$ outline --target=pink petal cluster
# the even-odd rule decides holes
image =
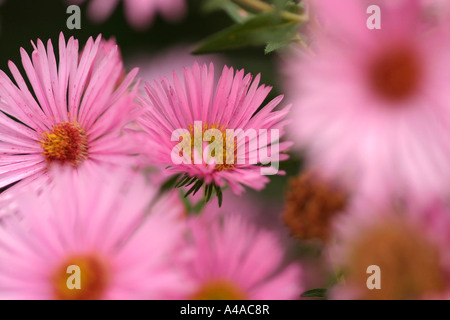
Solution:
[[[96,172],[97,179],[92,179],[90,170],[71,171],[67,169],[52,171],[53,181],[52,187],[47,188],[39,194],[26,189],[14,199],[16,206],[15,212],[2,220],[0,227],[0,298],[6,299],[167,299],[184,291],[183,281],[180,275],[172,265],[170,260],[183,232],[183,225],[168,216],[148,213],[149,204],[156,194],[156,188],[146,183],[141,175],[124,170],[120,170],[111,175],[108,171]],[[64,287],[69,276],[66,272],[67,266],[80,262],[82,284],[80,291],[74,294]],[[101,261],[101,265],[85,263],[93,258]]]
[[[0,71],[0,150],[2,154],[0,161],[0,188],[22,180],[30,181],[45,176],[48,168],[54,161],[75,168],[81,165],[91,166],[123,163],[134,150],[132,142],[121,131],[126,124],[136,119],[141,109],[135,102],[137,86],[132,85],[138,70],[135,69],[126,75],[118,48],[114,41],[105,42],[99,35],[95,41],[90,37],[80,54],[78,41],[72,37],[66,42],[62,33],[59,38],[59,54],[57,59],[50,39],[46,47],[39,39],[30,57],[25,50],[21,49],[22,62],[27,78],[25,79],[12,61],[8,64],[15,83],[2,71]],[[30,89],[26,82],[32,84]]]
[[[12,206],[8,207],[0,225],[0,298],[5,299],[232,299],[298,299],[302,291],[302,269],[298,263],[287,263],[281,243],[274,233],[256,227],[235,214],[207,214],[197,217],[183,218],[174,192],[160,199],[153,181],[147,181],[141,173],[123,169],[113,172],[87,167],[74,171],[64,167],[55,167],[50,172],[52,183],[46,188],[37,189],[24,187],[9,199]],[[65,270],[73,265],[81,267],[82,277],[87,278],[79,291],[67,290],[66,285],[70,273]],[[93,170],[96,178],[92,180]]]
[[[303,289],[301,285],[302,269],[296,264],[291,264],[283,268],[284,258],[283,252],[277,239],[273,233],[262,229],[258,229],[244,220],[242,216],[231,214],[223,216],[205,214],[201,217],[190,220],[190,229],[187,244],[187,250],[184,254],[184,268],[191,290],[185,298],[192,299],[246,299],[257,300],[266,299],[285,300],[298,299]]]
[[[330,258],[330,264],[334,265],[336,272],[341,272],[341,281],[330,291],[330,299],[336,299],[445,299],[450,291],[450,237],[448,231],[450,227],[450,212],[448,206],[439,201],[430,202],[427,206],[420,208],[413,206],[399,210],[381,211],[377,204],[368,200],[357,204],[350,209],[347,215],[341,216],[334,225],[336,242],[327,249],[327,253]],[[365,270],[371,265],[380,267],[382,280],[380,289],[368,289],[366,282],[372,273]],[[366,265],[361,265],[361,261],[371,262]],[[360,280],[355,282],[355,278]]]
[[[195,122],[200,122],[204,128],[217,128],[222,131],[229,129],[255,130],[258,138],[262,137],[259,133],[259,129],[272,130],[278,130],[280,139],[284,133],[284,127],[288,121],[284,118],[289,111],[289,107],[274,111],[284,97],[280,95],[261,108],[260,107],[272,88],[260,84],[260,74],[254,80],[250,74],[245,75],[243,70],[235,72],[233,68],[224,67],[222,74],[216,87],[214,83],[214,68],[212,63],[209,67],[195,63],[192,68],[184,68],[182,81],[174,71],[172,83],[165,77],[146,84],[147,96],[140,97],[146,110],[144,115],[140,118],[139,123],[148,134],[148,151],[151,161],[169,166],[169,170],[174,174],[180,173],[203,180],[206,185],[213,184],[222,187],[228,184],[234,193],[239,194],[244,190],[242,184],[261,191],[269,180],[266,176],[261,175],[261,167],[248,161],[251,153],[262,154],[261,149],[270,149],[277,145],[279,150],[279,161],[287,160],[287,155],[282,153],[291,145],[290,141],[279,143],[268,135],[265,142],[261,139],[257,145],[249,144],[246,138],[240,138],[235,143],[236,147],[245,151],[230,169],[217,170],[215,163],[207,163],[203,160],[199,165],[193,161],[189,163],[174,164],[171,155],[178,142],[172,140],[172,134],[179,129],[188,130],[194,128]],[[257,164],[267,162],[266,158],[260,157]],[[192,150],[193,157],[198,150]]]

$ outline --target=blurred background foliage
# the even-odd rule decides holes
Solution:
[[[20,68],[21,61],[19,48],[23,47],[29,54],[32,49],[31,41],[41,39],[44,43],[51,38],[55,47],[60,32],[62,31],[67,39],[72,35],[83,44],[91,36],[95,37],[100,33],[106,38],[114,37],[119,45],[125,61],[137,53],[156,54],[179,44],[193,44],[192,52],[205,46],[205,39],[217,39],[217,35],[234,27],[239,33],[242,29],[241,25],[251,20],[248,39],[254,39],[258,31],[261,36],[251,47],[241,46],[221,52],[228,64],[238,69],[244,68],[246,72],[254,74],[261,73],[262,77],[261,82],[274,87],[267,101],[282,93],[277,68],[277,62],[279,58],[275,52],[269,52],[268,45],[275,49],[287,43],[290,39],[283,39],[282,35],[292,37],[293,24],[277,17],[277,11],[272,14],[246,14],[246,20],[236,21],[235,9],[239,7],[232,0],[188,0],[188,12],[184,19],[175,23],[166,21],[158,16],[147,30],[138,31],[129,26],[124,16],[123,2],[114,10],[113,15],[102,24],[96,24],[90,21],[86,14],[86,3],[80,6],[82,14],[80,30],[69,30],[66,25],[67,18],[71,15],[66,13],[68,4],[63,0],[48,0],[44,1],[28,0],[4,0],[0,6],[0,68],[9,74],[7,64],[10,59]],[[288,178],[298,173],[301,160],[293,156],[289,160],[280,164],[280,169],[287,172],[287,176],[272,176],[270,184],[261,192],[247,191],[255,197],[273,204],[282,205]],[[276,10],[287,5],[287,0],[273,0]],[[205,52],[219,51],[210,46]],[[283,105],[289,104],[289,100],[285,100]],[[283,29],[277,29],[281,22]],[[271,26],[269,31],[263,26]],[[257,29],[250,29],[256,25]]]

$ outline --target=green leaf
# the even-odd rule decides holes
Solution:
[[[200,200],[196,203],[192,209],[193,211],[193,213],[197,214],[197,215],[201,213],[207,202],[203,199]]]
[[[199,190],[202,186],[203,185],[203,181],[201,181],[199,180],[200,183],[197,182],[195,186],[194,185],[195,189],[193,193],[194,196]]]
[[[169,178],[164,182],[160,188],[160,192],[165,192],[173,188],[176,182],[180,176],[181,175],[177,174]]]
[[[219,207],[221,207],[223,198],[222,193],[222,191],[220,187],[216,185],[214,185],[215,190],[218,198],[218,203]]]
[[[315,288],[317,289],[312,289],[305,292],[301,294],[301,297],[308,298],[325,298],[327,290],[324,288]]]
[[[287,0],[273,0],[273,4],[276,10],[279,11],[283,10],[285,8],[286,4],[289,1]]]
[[[184,197],[188,197],[193,191],[194,193],[194,194],[198,191],[203,184],[203,181],[199,179],[187,192]]]
[[[267,44],[265,48],[265,54],[267,54],[282,48],[288,45],[292,42],[292,40],[289,40],[285,41],[272,41]]]
[[[185,183],[189,180],[189,176],[187,175],[183,175],[181,179],[174,185],[174,188],[178,188],[185,185]]]
[[[205,200],[207,203],[210,199],[212,195],[213,188],[213,184],[211,184],[205,187]]]
[[[181,188],[180,190],[180,196],[186,211],[189,214],[192,210],[192,206],[188,198],[185,197],[184,192]]]
[[[194,182],[198,179],[196,177],[192,177],[192,178],[185,174],[183,178],[175,185],[175,188],[178,188],[190,186],[193,182]]]
[[[218,10],[222,10],[226,12],[234,22],[241,23],[254,15],[243,9],[238,5],[230,0],[210,0],[205,2],[203,8],[206,12],[210,12]]]
[[[254,16],[243,23],[234,25],[208,38],[194,50],[194,54],[200,54],[216,52],[226,50],[234,49],[247,46],[259,46],[264,45],[273,41],[287,41],[293,39],[297,33],[300,24],[296,22],[284,20],[274,13],[265,13]]]

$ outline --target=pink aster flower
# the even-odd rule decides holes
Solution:
[[[344,216],[335,224],[336,244],[328,248],[334,265],[341,272],[340,276],[341,281],[331,290],[330,299],[377,299],[390,300],[413,299],[441,299],[450,293],[450,237],[448,231],[450,227],[450,215],[449,208],[438,202],[428,206],[424,209],[413,208],[384,211],[375,210],[369,201],[354,208],[349,214]],[[380,275],[380,289],[369,289],[367,284],[376,285],[375,279],[367,279],[373,274],[373,270],[368,271],[369,266],[378,266]]]
[[[199,63],[208,63],[212,61],[214,65],[223,67],[225,64],[224,58],[219,55],[203,55],[199,57],[193,56],[191,53],[192,50],[188,44],[181,44],[158,53],[150,54],[147,52],[140,52],[130,57],[125,60],[125,66],[129,66],[130,70],[133,66],[139,66],[139,72],[137,76],[142,79],[156,79],[159,77],[169,77],[173,74],[173,70],[181,70],[186,67],[192,66],[196,61]],[[143,131],[137,123],[133,122],[127,127],[135,131]],[[170,178],[170,173],[164,170],[165,166],[161,166],[161,172],[157,172],[159,176],[166,175]],[[143,167],[149,167],[149,162],[143,157],[139,165]],[[216,79],[220,76],[220,72],[216,70],[215,75]],[[142,91],[144,94],[144,88],[141,87]],[[145,135],[142,139],[146,140]]]
[[[0,162],[0,187],[22,180],[29,181],[45,176],[48,166],[57,163],[77,169],[81,164],[90,165],[124,163],[134,151],[127,134],[122,134],[121,129],[138,115],[139,106],[134,102],[138,86],[131,88],[137,69],[125,74],[117,45],[103,41],[100,36],[95,41],[90,37],[80,55],[77,40],[70,38],[67,44],[61,33],[59,40],[59,56],[57,62],[51,41],[47,42],[47,49],[39,39],[30,58],[25,50],[21,49],[22,62],[27,76],[25,80],[14,63],[9,62],[9,68],[16,84],[2,71],[0,71],[0,148],[2,155]],[[31,85],[31,91],[27,84],[27,80]]]
[[[300,265],[292,264],[282,268],[284,249],[277,241],[276,237],[268,231],[256,229],[253,225],[246,223],[241,217],[234,215],[227,215],[222,217],[214,215],[204,215],[191,221],[190,229],[184,263],[187,281],[192,291],[184,298],[189,299],[207,300],[280,299],[297,299],[303,291]]]
[[[369,15],[364,1],[350,0],[339,1],[320,0],[311,2],[314,11],[322,22],[323,28],[314,30],[311,34],[313,55],[297,53],[285,65],[288,90],[295,101],[295,109],[292,115],[296,120],[291,133],[306,150],[309,165],[316,167],[331,179],[338,177],[360,192],[377,196],[380,200],[389,196],[411,196],[423,202],[435,195],[446,196],[450,190],[450,112],[447,85],[450,79],[450,44],[445,40],[448,29],[440,25],[433,28],[420,19],[423,9],[418,0],[406,1],[371,1],[381,7],[381,29],[369,30],[366,25]]]
[[[92,179],[88,171],[82,170],[75,174],[68,169],[54,175],[53,187],[44,189],[40,195],[26,190],[15,198],[16,206],[13,214],[3,218],[0,228],[0,298],[5,299],[169,299],[174,291],[178,294],[184,290],[180,276],[172,266],[170,260],[183,232],[183,227],[173,219],[161,214],[151,214],[148,210],[149,203],[156,193],[156,189],[145,183],[143,177],[127,171],[97,173],[98,178]],[[77,281],[69,276],[77,274],[73,271],[67,272],[69,266],[79,267],[80,289],[70,289],[67,284],[76,285]]]
[[[166,77],[146,84],[147,97],[140,97],[146,109],[144,116],[139,120],[140,125],[148,134],[147,140],[149,144],[147,148],[151,161],[169,166],[172,174],[181,174],[194,185],[197,190],[203,183],[210,188],[215,187],[220,188],[228,184],[233,192],[239,195],[243,190],[243,185],[259,190],[270,180],[264,175],[284,173],[278,169],[278,162],[286,159],[288,155],[282,154],[291,144],[287,142],[279,143],[278,139],[284,134],[283,126],[288,122],[284,119],[290,107],[277,111],[273,111],[284,97],[279,96],[264,106],[260,106],[272,88],[263,85],[259,86],[260,74],[253,80],[250,74],[245,75],[243,70],[234,72],[233,68],[224,67],[216,89],[214,89],[214,69],[212,63],[209,67],[195,63],[193,67],[184,69],[184,86],[174,71],[172,84]]]
[[[125,14],[128,21],[135,29],[145,29],[152,23],[157,13],[161,14],[167,19],[171,21],[179,20],[186,13],[186,0],[124,0],[124,4]],[[118,4],[120,0],[91,0],[88,7],[88,14],[93,21],[100,23],[107,19],[112,13]],[[80,4],[85,2],[85,0],[69,0],[70,3],[75,4]]]

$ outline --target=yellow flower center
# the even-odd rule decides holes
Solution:
[[[210,129],[216,129],[221,132],[222,140],[222,148],[212,150],[211,155],[212,157],[216,158],[216,162],[215,171],[230,170],[234,168],[237,161],[237,140],[234,136],[228,137],[226,135],[226,130],[225,126],[221,126],[217,124],[208,124],[203,121],[201,127],[194,125],[189,125],[189,129],[191,141],[191,159],[194,164],[194,153],[196,152],[203,155],[204,150],[197,150],[195,149],[197,146],[203,148],[204,142],[205,132]],[[215,141],[215,137],[213,135],[209,144],[211,144]],[[195,132],[201,132],[201,135],[195,136]],[[229,153],[233,152],[228,157],[228,162],[227,159],[227,152]],[[226,150],[228,145],[231,151]]]
[[[442,268],[439,249],[420,231],[402,221],[391,219],[364,232],[350,252],[349,257],[349,263],[346,276],[346,282],[359,288],[361,293],[360,299],[420,299],[426,294],[442,293],[445,289],[446,277]],[[381,289],[368,289],[366,283],[369,276],[366,272],[369,265],[376,265],[380,267]]]
[[[204,283],[189,299],[192,300],[247,300],[246,294],[237,286],[231,282],[227,280],[215,280]]]
[[[45,158],[49,163],[55,161],[63,162],[63,163],[67,162],[76,167],[84,160],[88,158],[88,143],[85,130],[76,122],[63,122],[53,126],[52,130],[42,133],[42,139],[39,143],[41,144]]]
[[[91,300],[102,299],[109,282],[109,277],[108,270],[103,261],[94,255],[82,255],[71,257],[68,259],[57,268],[53,274],[52,280],[54,287],[54,295],[55,299],[66,300]]]

